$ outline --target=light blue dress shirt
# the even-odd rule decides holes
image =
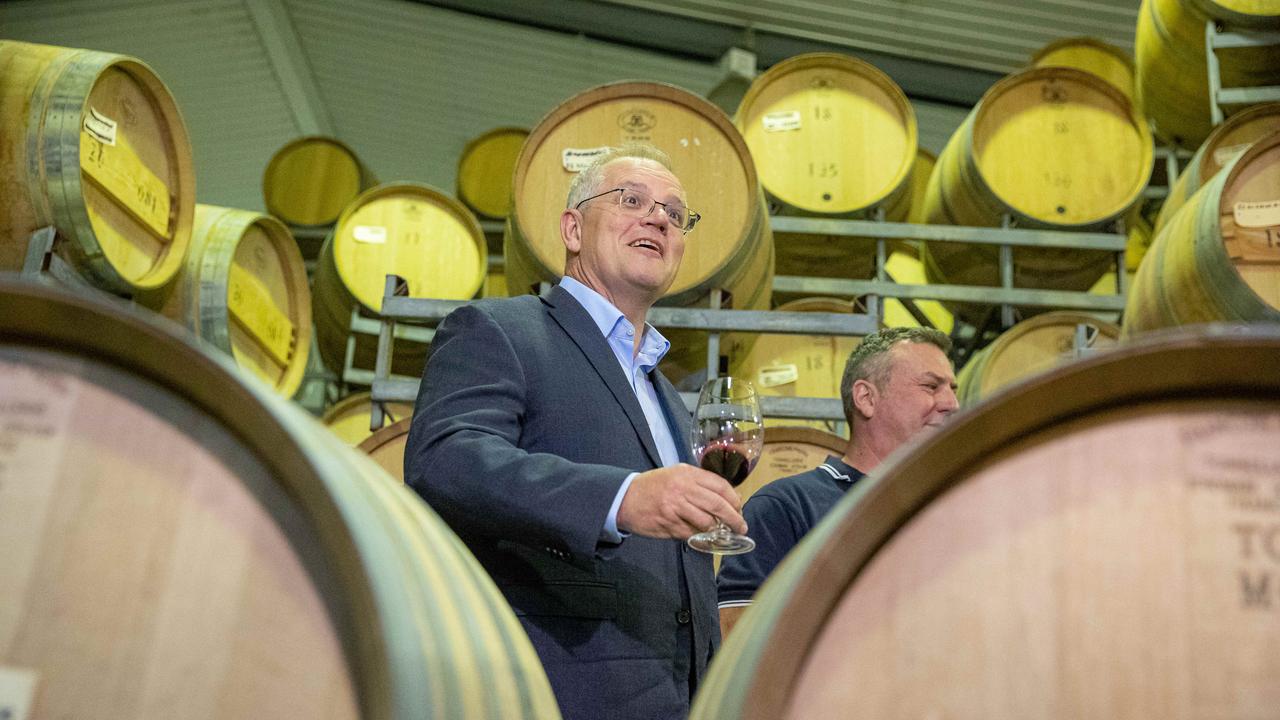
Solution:
[[[621,311],[597,292],[571,277],[565,275],[560,283],[587,311],[606,339],[627,378],[643,412],[664,467],[677,464],[680,460],[677,447],[654,386],[648,375],[659,363],[670,347],[670,342],[646,322],[639,352],[634,352],[634,327]],[[638,473],[633,471],[624,481],[613,501],[600,536],[602,541],[620,543],[624,535],[617,529],[617,513],[623,498]]]

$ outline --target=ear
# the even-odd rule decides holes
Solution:
[[[855,408],[866,420],[873,417],[878,400],[879,391],[873,383],[866,379],[859,379],[852,385],[852,401]]]
[[[576,255],[580,252],[582,244],[582,216],[579,210],[572,208],[565,208],[560,217],[560,227],[562,239],[569,254]]]

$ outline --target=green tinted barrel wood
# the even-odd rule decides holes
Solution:
[[[1123,334],[1128,336],[1161,328],[1216,321],[1247,322],[1280,322],[1280,203],[1280,133],[1274,133],[1254,142],[1250,149],[1233,160],[1187,200],[1158,235],[1133,280],[1123,319]]]
[[[532,646],[498,590],[456,536],[412,493],[359,453],[336,442],[312,417],[265,386],[235,371],[229,358],[201,350],[155,318],[27,282],[0,281],[0,426],[0,522],[6,542],[0,561],[8,589],[0,595],[0,666],[34,673],[37,717],[92,717],[108,706],[130,718],[324,717],[329,718],[559,718],[555,700]]]

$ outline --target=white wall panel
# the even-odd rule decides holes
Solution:
[[[404,0],[140,0],[106,3],[88,0],[23,0],[0,3],[0,37],[122,53],[140,58],[152,66],[176,97],[192,137],[197,173],[197,196],[201,202],[262,209],[261,175],[272,152],[302,132],[287,98],[288,73],[280,73],[280,36],[258,25],[246,2],[278,2],[285,29],[295,35],[301,50],[292,69],[313,80],[323,107],[313,109],[331,122],[335,134],[353,147],[383,180],[413,180],[454,192],[457,159],[468,140],[500,124],[531,127],[564,99],[599,84],[626,79],[665,81],[702,94],[718,83],[722,70],[711,64],[613,44],[576,35],[503,22]],[[935,103],[916,102],[922,145],[938,153],[968,109]]]
[[[486,19],[416,3],[379,0],[288,0],[289,11],[339,134],[363,156],[382,180],[404,179],[424,181],[453,193],[457,159],[468,140],[493,127],[505,125],[532,127],[557,104],[583,90],[608,82],[626,79],[666,81],[704,94],[721,76],[717,67],[574,36]]]

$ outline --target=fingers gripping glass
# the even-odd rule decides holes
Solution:
[[[695,411],[691,442],[694,454],[702,468],[719,475],[735,487],[743,482],[757,463],[763,449],[763,428],[757,395],[749,382],[731,377],[717,377],[707,382],[702,388]],[[713,529],[691,536],[687,543],[694,549],[715,554],[740,554],[753,550],[756,544],[748,537],[734,533],[717,518]]]
[[[657,206],[661,206],[670,222],[684,233],[689,233],[701,218],[700,214],[689,210],[680,205],[669,204],[658,201],[645,192],[630,188],[614,188],[614,189],[586,198],[575,205],[575,209],[580,209],[582,205],[592,200],[618,192],[618,205],[624,214],[636,217],[647,217]]]

